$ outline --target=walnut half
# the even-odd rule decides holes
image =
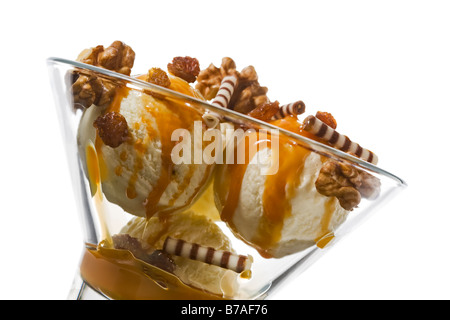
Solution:
[[[229,103],[228,108],[246,114],[248,113],[257,107],[269,102],[269,100],[266,95],[268,90],[267,88],[260,85],[258,81],[258,76],[253,66],[249,66],[245,68],[240,72],[237,71],[235,62],[230,57],[225,57],[222,60],[221,68],[215,67],[212,63],[208,68],[201,71],[198,76],[197,79],[196,89],[208,100],[212,100],[216,95],[221,84],[222,79],[226,76],[231,75],[235,75],[238,79],[236,87]]]
[[[203,95],[206,100],[212,100],[216,95],[220,87],[222,79],[226,76],[231,75],[237,75],[236,66],[234,62],[231,58],[226,57],[222,59],[221,67],[219,68],[215,67],[214,64],[210,64],[206,69],[200,71],[198,75],[197,80],[196,89]]]
[[[97,66],[126,75],[131,75],[131,70],[134,64],[135,54],[131,47],[120,41],[114,41],[110,46],[105,49],[102,45],[92,48],[83,50],[78,56],[77,61]]]
[[[102,106],[111,102],[114,96],[117,83],[103,79],[88,71],[81,71],[77,69],[72,73],[72,92],[74,99],[74,103],[76,107],[87,108],[94,104],[98,106]],[[102,45],[92,48],[83,50],[78,57],[77,61],[115,71],[122,74],[129,75],[134,64],[135,54],[131,47],[119,41],[115,41],[112,45],[105,49]]]
[[[360,202],[362,197],[372,199],[376,198],[378,196],[380,189],[380,183],[379,179],[362,170],[358,169],[352,165],[331,160],[329,160],[323,164],[315,184],[318,192],[323,195],[330,197],[336,197],[343,209],[352,211]]]

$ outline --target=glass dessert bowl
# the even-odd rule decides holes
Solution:
[[[219,69],[213,65],[201,71],[197,60],[189,57],[176,57],[167,65],[168,72],[154,67],[141,76],[130,76],[134,60],[133,49],[117,41],[106,49],[101,46],[83,51],[75,62],[54,57],[47,60],[57,108],[61,122],[77,201],[84,225],[85,248],[72,298],[85,299],[89,296],[111,299],[261,299],[273,292],[288,278],[299,274],[389,198],[406,185],[401,179],[376,166],[378,156],[336,131],[336,121],[330,113],[320,112],[300,119],[306,108],[302,101],[282,105],[267,98],[267,88],[260,86],[254,68],[248,67],[239,72],[233,60],[225,57]]]

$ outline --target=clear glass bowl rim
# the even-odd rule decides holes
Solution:
[[[402,179],[395,175],[371,163],[367,162],[349,154],[319,142],[300,135],[238,112],[230,109],[220,108],[205,101],[159,86],[122,74],[106,69],[72,60],[56,57],[51,57],[47,59],[47,65],[65,65],[74,67],[79,69],[83,69],[102,74],[110,78],[123,80],[136,86],[142,89],[149,89],[163,93],[173,98],[185,100],[195,104],[199,104],[207,110],[228,116],[233,119],[238,119],[242,122],[250,123],[268,131],[272,130],[276,130],[283,134],[300,142],[304,146],[312,146],[314,151],[322,153],[327,156],[332,155],[339,159],[343,159],[351,163],[393,180],[401,187],[406,187],[407,183]]]

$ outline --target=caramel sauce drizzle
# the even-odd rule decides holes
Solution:
[[[272,247],[281,239],[281,235],[285,219],[292,214],[291,200],[294,196],[295,189],[300,183],[300,176],[304,166],[305,161],[310,152],[288,141],[284,141],[280,144],[279,157],[279,169],[276,174],[267,176],[264,187],[263,200],[264,219],[261,219],[257,234],[258,238],[251,240],[261,248],[260,251]],[[262,253],[267,256],[271,256],[265,251]]]
[[[188,170],[189,170],[187,175],[184,176],[184,178],[178,186],[178,190],[177,191],[172,197],[169,201],[168,206],[171,207],[173,206],[177,198],[181,196],[188,187],[190,183],[190,181],[194,174],[196,167],[193,165],[191,165]]]
[[[174,211],[173,204],[178,196],[184,193],[185,189],[189,187],[189,183],[194,173],[194,164],[190,169],[184,180],[179,186],[178,192],[166,206],[158,204],[161,197],[169,184],[172,180],[173,164],[171,157],[171,152],[177,141],[171,141],[171,136],[173,131],[180,128],[188,129],[193,128],[195,120],[201,120],[201,116],[198,112],[189,109],[179,101],[166,99],[165,105],[169,110],[169,117],[162,117],[160,113],[154,115],[158,128],[161,141],[162,151],[161,157],[162,163],[160,178],[148,196],[145,204],[147,217],[150,217],[157,213],[162,212],[168,213]],[[193,97],[193,92],[188,83],[176,77],[171,77],[171,86],[168,88]]]
[[[238,204],[244,176],[250,161],[254,156],[254,154],[249,154],[249,150],[258,151],[257,148],[249,148],[250,138],[246,138],[238,143],[244,143],[245,157],[245,161],[243,164],[239,164],[237,160],[238,156],[237,150],[242,145],[236,144],[234,152],[233,165],[225,165],[218,169],[221,179],[216,179],[215,188],[220,190],[219,195],[224,195],[224,198],[220,202],[223,206],[223,208],[219,208],[219,210],[222,221],[226,222],[234,231],[236,228],[233,223],[232,219]],[[259,136],[257,132],[251,134],[257,134],[256,142]]]
[[[330,197],[325,204],[325,211],[320,222],[321,227],[320,236],[315,239],[316,244],[318,247],[323,249],[334,237],[334,233],[329,228],[337,203],[338,199],[334,197]]]
[[[111,238],[108,227],[107,227],[105,214],[103,206],[103,195],[101,187],[101,173],[99,157],[93,144],[89,143],[86,147],[85,151],[86,153],[86,162],[88,177],[90,184],[91,188],[91,192],[99,217],[101,234],[102,238],[111,243]]]

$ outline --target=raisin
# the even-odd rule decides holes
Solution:
[[[279,110],[279,103],[280,102],[276,101],[274,102],[270,102],[264,103],[258,106],[254,109],[248,113],[248,115],[257,119],[267,122],[271,120],[273,116],[275,116]]]
[[[94,122],[94,126],[97,130],[100,137],[105,144],[113,148],[115,148],[119,146],[128,139],[128,127],[126,119],[118,112],[110,112],[98,117]]]
[[[318,111],[316,114],[316,118],[317,118],[326,124],[330,127],[334,129],[336,129],[337,125],[337,123],[334,117],[333,117],[331,113]]]
[[[192,83],[196,81],[196,79],[200,72],[200,67],[199,62],[196,58],[192,58],[187,56],[185,57],[177,57],[173,58],[172,63],[169,63],[167,67],[169,72],[174,75],[181,78],[187,82]]]
[[[167,88],[171,85],[171,82],[166,72],[159,68],[151,68],[148,72],[147,76],[146,81],[153,84]]]

